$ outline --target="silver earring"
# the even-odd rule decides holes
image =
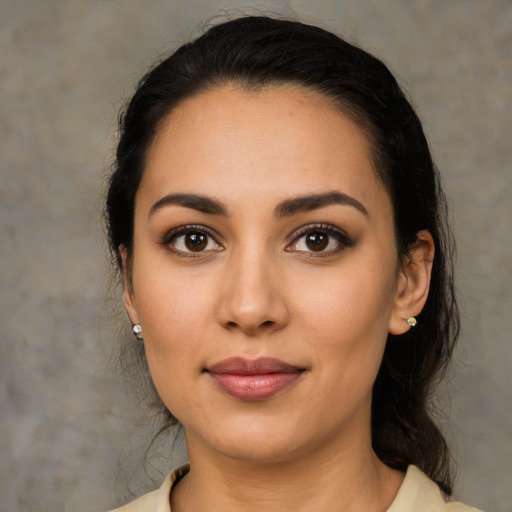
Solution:
[[[135,336],[137,340],[143,340],[143,337],[142,328],[140,324],[135,324],[132,329],[133,333]]]
[[[413,327],[417,325],[417,319],[413,316],[411,316],[407,318],[406,322],[409,327]]]

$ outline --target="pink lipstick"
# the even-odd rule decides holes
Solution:
[[[248,360],[236,357],[224,360],[206,369],[207,372],[221,390],[234,397],[246,401],[255,401],[269,398],[292,385],[301,377],[305,370],[273,358],[261,358],[254,360]]]

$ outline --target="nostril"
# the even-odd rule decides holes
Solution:
[[[255,336],[259,333],[269,333],[275,329],[280,330],[287,325],[289,318],[287,309],[283,301],[280,296],[271,296],[270,292],[261,293],[250,285],[245,288],[240,285],[234,290],[238,293],[229,293],[224,296],[216,309],[216,317],[219,323],[223,328],[233,332],[240,330],[251,336]]]
[[[229,330],[234,330],[240,328],[248,333],[255,333],[260,331],[264,331],[275,326],[276,323],[272,320],[268,320],[263,322],[250,324],[246,322],[244,323],[239,323],[236,321],[229,321],[225,323],[225,328]]]

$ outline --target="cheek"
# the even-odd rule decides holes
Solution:
[[[352,266],[348,272],[340,271],[324,277],[317,276],[308,283],[303,281],[302,291],[296,290],[296,310],[300,319],[299,332],[308,333],[319,364],[329,369],[332,379],[340,379],[341,374],[349,380],[367,376],[372,383],[378,371],[387,339],[389,322],[393,308],[395,284],[392,273],[384,270],[368,271],[368,267],[363,266],[361,271]]]
[[[192,279],[185,279],[183,272],[170,272],[168,268],[164,270],[152,265],[150,271],[145,271],[139,267],[141,279],[134,272],[134,286],[137,310],[143,330],[146,355],[151,374],[159,393],[169,409],[174,410],[171,401],[179,400],[180,383],[197,375],[203,363],[201,357],[201,350],[205,343],[206,334],[212,329],[209,323],[212,313],[212,303],[211,292],[216,287],[210,286],[202,280],[200,285]]]
[[[317,330],[330,329],[343,333],[359,331],[381,333],[387,334],[387,328],[394,304],[395,290],[396,285],[393,271],[383,268],[372,270],[363,265],[359,267],[346,265],[346,267],[328,272],[319,272],[302,278],[300,284],[291,295],[295,298],[295,309],[300,310],[299,316],[307,321],[311,329]]]
[[[164,256],[144,258],[143,253],[134,269],[133,280],[136,307],[145,333],[155,333],[151,337],[156,342],[166,343],[171,334],[200,329],[211,306],[211,294],[215,288],[212,279],[213,273],[204,272],[200,275],[196,275],[193,271],[174,268],[170,265]]]

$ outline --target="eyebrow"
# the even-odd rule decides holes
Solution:
[[[352,206],[368,217],[368,213],[363,204],[351,196],[337,191],[331,191],[325,193],[301,196],[286,200],[278,204],[274,210],[274,214],[278,218],[288,217],[298,213],[310,211],[331,205],[336,204]],[[157,211],[169,205],[176,205],[196,210],[206,214],[215,215],[228,216],[228,209],[222,202],[203,195],[184,193],[176,193],[167,195],[158,200],[151,208],[148,215],[151,216]]]
[[[153,204],[149,212],[149,216],[166,206],[175,205],[193,209],[206,214],[227,216],[227,207],[219,201],[202,195],[177,193],[178,194],[170,194],[163,197]]]
[[[331,191],[326,193],[302,196],[286,200],[282,202],[275,208],[274,212],[277,218],[288,217],[298,213],[309,211],[335,204],[346,205],[351,206],[355,208],[366,216],[369,214],[363,204],[351,196],[337,191]]]

